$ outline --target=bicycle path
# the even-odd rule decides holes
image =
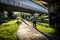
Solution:
[[[20,24],[18,31],[17,32],[17,36],[18,40],[48,40],[48,38],[35,29],[33,28],[31,23],[25,20]],[[25,22],[26,22],[26,23],[25,24]],[[27,23],[29,24],[26,24]]]

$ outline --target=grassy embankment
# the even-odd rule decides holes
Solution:
[[[18,21],[16,20],[12,20],[10,21],[9,21],[0,25],[0,40],[16,40],[17,39],[16,34],[18,27],[21,22],[21,21],[20,19],[19,24],[15,23]]]
[[[48,19],[44,19],[44,20],[39,19],[38,21],[37,19],[37,29],[47,34],[51,35],[55,35],[56,32],[57,34],[57,30],[53,28],[49,27],[49,20]]]

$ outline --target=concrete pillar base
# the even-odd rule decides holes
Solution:
[[[7,13],[8,19],[13,19],[13,12],[9,11],[8,10],[8,15]]]
[[[3,17],[3,11],[0,11],[0,25],[2,23]]]
[[[58,1],[54,1],[53,3],[49,3],[48,7],[50,8],[48,8],[49,12],[49,16],[50,26],[57,29],[60,29],[60,2]],[[52,1],[51,0],[51,2],[52,2]]]

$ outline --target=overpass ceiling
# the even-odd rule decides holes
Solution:
[[[17,1],[30,6],[33,7],[38,8],[36,9],[40,9],[41,13],[42,12],[48,13],[47,9],[44,8],[36,4],[29,0],[17,0]]]
[[[40,5],[44,5],[44,6],[48,7],[48,3],[59,2],[60,2],[60,0],[31,0],[34,2]]]
[[[43,12],[43,13],[48,13],[48,10],[43,7],[41,5],[38,5],[33,2],[31,0],[12,0],[22,4],[21,3],[33,7],[40,10],[36,10],[40,12]],[[5,1],[5,0],[2,1]],[[32,10],[34,10],[32,9]],[[13,3],[14,4],[14,3]],[[10,5],[11,5],[11,4]],[[14,5],[13,5],[14,6]],[[16,7],[17,7],[17,6]],[[26,8],[27,9],[27,8]]]
[[[31,0],[34,2],[40,5],[44,5],[42,6],[48,7],[48,3],[46,2],[49,0]]]

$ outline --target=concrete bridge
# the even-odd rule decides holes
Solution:
[[[0,22],[2,20],[3,16],[1,15],[4,15],[3,11],[7,11],[8,12],[8,16],[7,14],[8,18],[13,18],[13,12],[24,12],[31,13],[33,15],[35,13],[47,13],[48,15],[48,10],[41,5],[40,6],[36,4],[30,0],[0,0]]]
[[[50,27],[51,27],[55,28],[60,29],[60,0],[42,0],[48,3],[48,10],[50,23]]]
[[[2,11],[9,11],[9,14],[12,14],[13,11],[20,11],[20,12],[29,12],[29,13],[41,13],[42,12],[42,13],[49,13],[50,25],[51,27],[55,27],[56,28],[56,26],[58,26],[58,28],[60,28],[60,1],[59,0],[57,1],[57,0],[49,0],[49,1],[48,0],[43,0],[43,1],[46,1],[48,3],[48,9],[45,8],[43,6],[40,6],[32,2],[31,0],[0,0],[0,18],[1,18]],[[52,21],[55,20],[54,23],[52,24]],[[55,15],[55,16],[52,16]],[[53,18],[53,17],[55,17]],[[54,18],[56,18],[54,19]],[[56,24],[56,25],[55,25]]]
[[[29,0],[0,0],[0,10],[4,10],[11,11],[18,11],[22,12],[20,11],[25,12],[31,12],[38,13],[43,12],[44,13],[48,13],[48,11],[45,7],[44,9],[43,7],[36,4]]]
[[[45,13],[49,13],[49,18],[50,22],[49,22],[51,27],[57,28],[56,27],[59,29],[60,27],[60,1],[58,0],[42,0],[48,3],[48,9],[44,8],[41,4],[40,6],[34,3],[30,0],[0,0],[0,19],[2,17],[2,13],[4,13],[1,11],[9,11],[9,15],[8,16],[10,15],[11,16],[13,11],[26,12],[33,13],[31,14],[36,13],[42,13],[40,12]],[[54,23],[52,25],[52,23],[54,19]],[[54,15],[55,15],[55,16],[54,17]]]
[[[9,13],[8,17],[12,16],[13,12],[12,14],[13,11],[24,12],[28,12],[33,14],[34,13],[42,13],[40,12],[45,13],[49,13],[49,18],[50,22],[49,22],[51,27],[56,28],[60,30],[60,1],[58,0],[43,0],[47,2],[48,2],[48,9],[44,8],[41,4],[40,6],[34,3],[30,0],[0,0],[0,22],[2,17],[3,11],[8,11],[8,15]]]

